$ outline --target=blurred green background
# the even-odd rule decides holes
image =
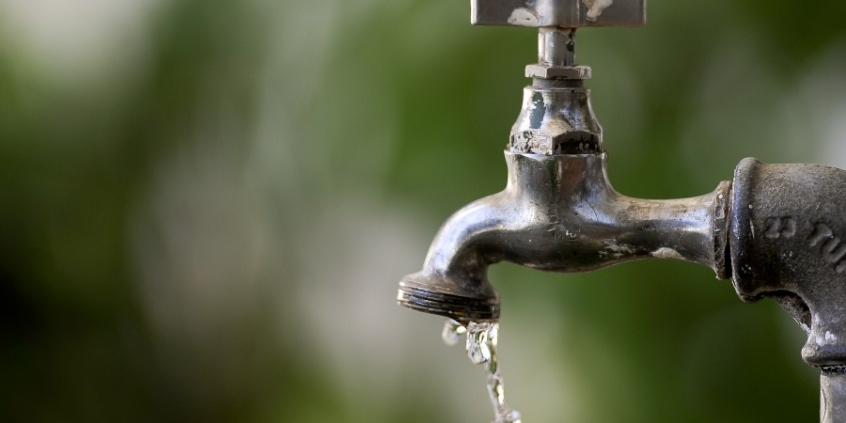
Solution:
[[[536,58],[536,33],[532,29],[471,27],[467,0],[0,0],[0,422],[489,422],[492,417],[481,368],[472,366],[461,350],[440,342],[442,320],[394,305],[399,277],[418,269],[438,225],[460,206],[504,187],[505,168],[501,153],[520,106],[523,66]],[[524,413],[524,422],[812,422],[818,418],[817,374],[800,361],[803,332],[771,301],[746,305],[707,269],[681,262],[635,262],[585,275],[547,275],[503,263],[490,276],[503,295],[500,347],[508,404]],[[593,106],[605,129],[610,179],[619,191],[631,196],[665,198],[705,194],[730,177],[738,160],[751,155],[767,162],[818,162],[846,168],[846,1],[720,0],[690,2],[650,1],[648,26],[637,29],[587,29],[579,32],[579,62],[593,67]]]

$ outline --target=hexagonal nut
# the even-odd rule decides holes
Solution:
[[[591,68],[587,66],[575,66],[571,67],[549,66],[536,64],[526,66],[525,74],[527,78],[548,79],[561,79],[580,80],[591,79]]]

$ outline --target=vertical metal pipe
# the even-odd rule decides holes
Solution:
[[[820,400],[820,419],[821,423],[841,423],[846,422],[846,374],[841,373],[835,374],[822,373],[820,380],[821,395]]]
[[[575,66],[576,59],[575,54],[575,48],[576,28],[549,28],[539,28],[538,49],[538,61],[540,65],[566,67]]]

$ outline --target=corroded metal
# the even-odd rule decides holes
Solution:
[[[401,279],[397,301],[413,309],[449,317],[462,322],[492,320],[499,317],[499,296],[487,279],[487,267],[502,260],[551,272],[586,272],[630,260],[652,258],[683,260],[708,266],[722,279],[730,277],[739,296],[747,302],[770,298],[778,302],[809,335],[801,353],[806,363],[821,370],[821,422],[846,422],[846,217],[846,170],[817,165],[797,164],[769,165],[747,158],[738,165],[732,182],[721,182],[714,192],[697,197],[671,200],[634,199],[615,192],[605,173],[607,157],[602,142],[602,129],[594,116],[583,80],[590,77],[590,68],[575,65],[575,28],[586,26],[636,26],[645,24],[645,0],[471,0],[473,24],[539,27],[538,62],[525,68],[533,83],[525,89],[522,109],[512,129],[505,154],[509,176],[505,191],[476,201],[458,211],[442,226],[430,248],[422,270]]]
[[[725,221],[729,183],[723,183],[713,192],[702,196],[676,200],[648,200],[631,198],[618,193],[611,187],[605,172],[606,154],[562,154],[550,156],[505,152],[508,169],[508,182],[504,191],[474,202],[457,212],[444,224],[433,242],[421,271],[403,278],[398,297],[400,303],[411,308],[460,320],[484,320],[497,318],[499,313],[498,296],[487,280],[487,266],[503,260],[540,270],[556,272],[586,272],[630,260],[650,258],[672,259],[699,263],[720,272],[722,266],[725,241]]]
[[[576,66],[576,28],[539,28],[538,33],[538,63],[526,66],[526,77],[535,79],[570,80],[579,80],[590,79],[591,71],[588,66]]]
[[[575,66],[576,60],[575,44],[576,42],[576,32],[575,28],[540,28],[538,36],[538,63],[543,65],[564,67]]]
[[[846,422],[846,375],[842,374],[830,374],[822,373],[820,380],[821,391],[820,402],[820,419],[821,423],[839,423]]]
[[[765,298],[772,298],[785,309],[808,335],[801,354],[804,361],[822,371],[821,397],[822,419],[826,422],[846,422],[846,385],[844,381],[846,370],[846,219],[842,216],[846,206],[846,171],[828,166],[808,164],[765,164],[753,159],[745,159],[738,166],[735,173],[730,224],[730,257],[732,280],[738,295],[743,299],[750,302]]]
[[[511,152],[549,155],[554,154],[575,154],[603,152],[602,139],[602,129],[592,110],[589,97],[590,90],[582,86],[580,82],[567,86],[531,86],[524,88],[523,104],[519,115],[511,130],[508,148]]]
[[[578,80],[591,79],[591,69],[586,66],[576,66],[576,28],[540,28],[538,36],[538,63],[526,65],[525,77],[539,79],[555,79]]]
[[[592,75],[592,71],[590,67],[584,66],[549,66],[543,65],[531,64],[526,66],[525,71],[525,76],[529,78],[542,79],[584,80],[590,79]]]
[[[643,26],[646,20],[645,0],[471,0],[471,22],[476,25],[506,25],[536,27],[560,27],[569,28],[603,26]]]

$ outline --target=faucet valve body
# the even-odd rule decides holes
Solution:
[[[487,267],[497,262],[508,261],[535,269],[563,273],[586,272],[630,260],[650,258],[674,259],[704,264],[722,275],[725,268],[726,217],[730,183],[722,182],[714,192],[697,197],[671,200],[642,200],[620,195],[611,186],[605,173],[607,154],[528,154],[505,151],[509,180],[504,191],[469,204],[457,212],[441,227],[432,244],[421,271],[403,278],[398,295],[399,304],[418,310],[449,317],[459,321],[496,319],[499,315],[499,297],[487,279]]]

